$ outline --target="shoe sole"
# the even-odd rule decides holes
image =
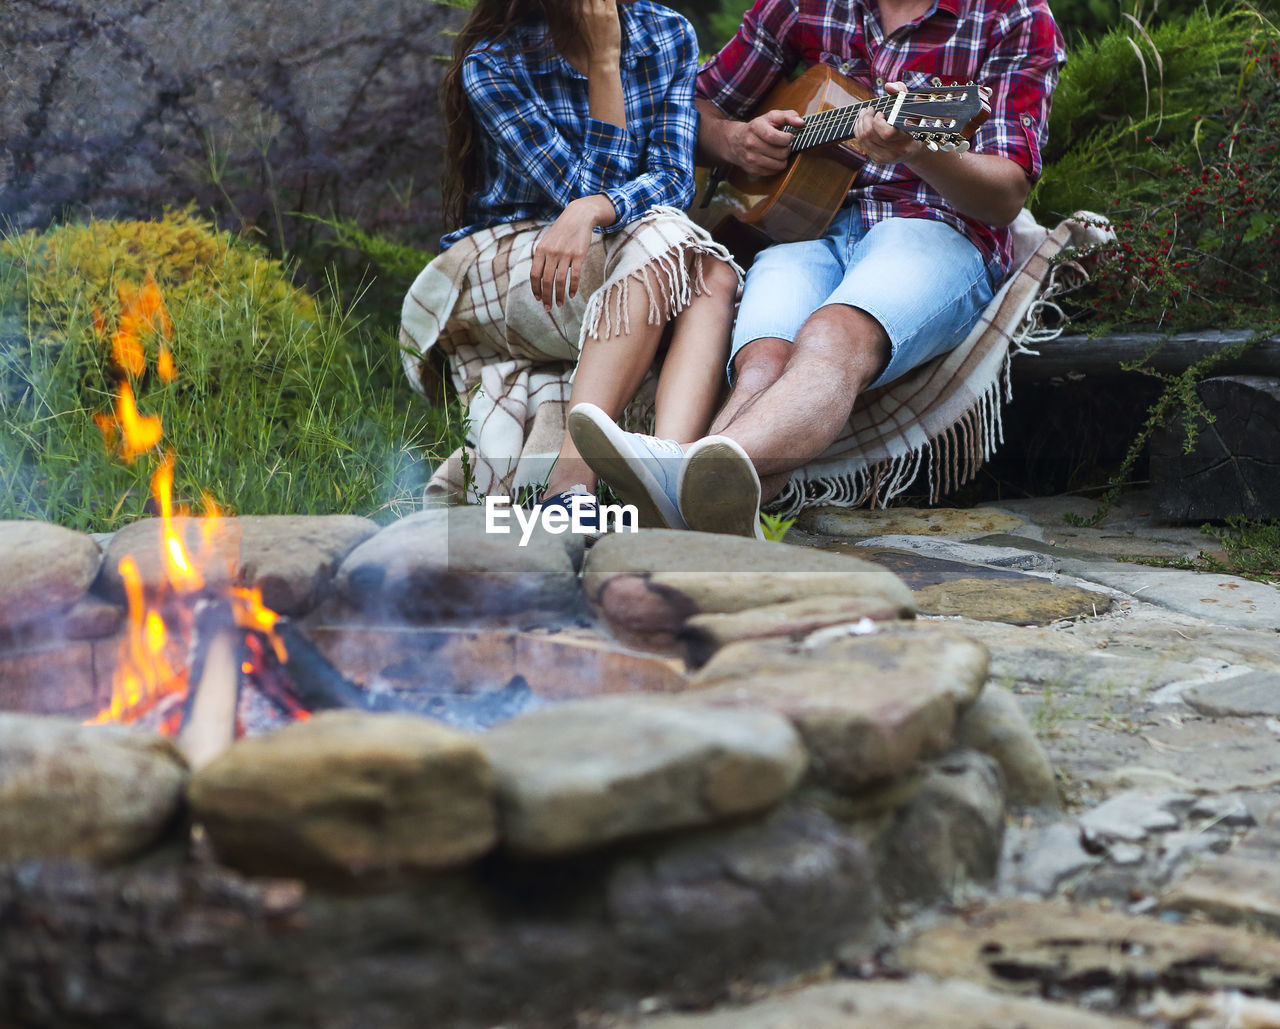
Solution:
[[[758,476],[747,454],[736,442],[724,437],[709,437],[693,445],[688,451],[679,483],[678,495],[681,512],[691,530],[741,536],[761,540],[765,539],[759,518],[761,491]]]
[[[644,528],[686,528],[679,509],[671,502],[652,475],[640,462],[640,458],[630,446],[623,431],[599,408],[589,404],[579,404],[568,415],[568,425],[571,436],[580,454],[592,470],[610,485],[621,501],[636,507],[638,526]]]

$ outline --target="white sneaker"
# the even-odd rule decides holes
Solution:
[[[686,528],[677,500],[677,494],[684,449],[675,441],[623,430],[600,408],[591,403],[577,404],[568,415],[568,429],[579,453],[600,478],[610,485],[623,503],[636,506],[639,527]]]
[[[689,528],[698,531],[737,535],[761,540],[765,538],[760,522],[761,487],[757,472],[745,451],[737,442],[725,436],[708,436],[689,445],[680,476],[677,493],[680,510]]]

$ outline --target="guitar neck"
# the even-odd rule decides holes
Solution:
[[[804,126],[799,128],[789,127],[785,130],[795,135],[790,150],[794,153],[852,138],[855,134],[855,125],[861,110],[868,109],[880,112],[893,124],[892,114],[895,108],[901,106],[900,96],[910,100],[910,94],[891,94],[806,115]]]

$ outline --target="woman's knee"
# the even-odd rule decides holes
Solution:
[[[702,258],[702,280],[709,295],[719,298],[728,298],[731,302],[736,294],[738,281],[737,274],[731,266],[726,262],[717,258]]]

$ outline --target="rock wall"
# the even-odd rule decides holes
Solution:
[[[193,0],[5,0],[0,15],[0,222],[26,229],[85,214],[138,219],[193,201],[228,227],[263,235],[276,248],[310,239],[317,227],[295,213],[356,218],[364,229],[390,232],[406,242],[432,249],[440,229],[438,185],[442,132],[438,88],[461,11],[434,0],[238,0],[234,5]]]

